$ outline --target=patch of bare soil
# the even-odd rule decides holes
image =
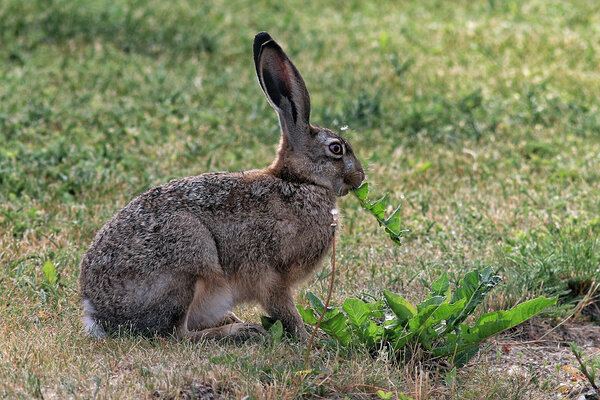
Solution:
[[[481,365],[487,365],[495,375],[505,376],[516,384],[526,388],[527,396],[518,398],[539,399],[553,399],[600,400],[600,395],[596,393],[582,372],[578,370],[579,364],[567,344],[574,343],[583,349],[584,359],[600,358],[600,326],[590,323],[566,323],[552,327],[550,322],[542,320],[534,320],[524,324],[488,343],[489,347],[487,351],[483,351],[473,362],[471,368],[477,368]]]

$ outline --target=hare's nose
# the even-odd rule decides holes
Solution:
[[[358,188],[364,179],[365,175],[364,172],[361,167],[361,169],[345,175],[344,179],[344,183],[348,184],[354,188]]]

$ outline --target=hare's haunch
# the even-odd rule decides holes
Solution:
[[[310,99],[302,77],[278,44],[267,33],[261,32],[254,39],[254,59],[259,83],[272,107],[277,111],[281,128],[280,145],[274,162],[264,169],[241,172],[210,173],[179,179],[151,189],[135,198],[108,221],[96,234],[81,263],[80,292],[84,310],[83,322],[87,333],[97,336],[124,327],[141,333],[166,334],[197,338],[246,337],[260,334],[260,326],[240,322],[230,310],[238,303],[258,301],[273,318],[281,320],[285,329],[304,340],[308,336],[294,303],[292,289],[313,272],[330,249],[335,232],[331,212],[336,206],[336,198],[359,186],[364,178],[363,169],[347,140],[330,130],[310,124]]]

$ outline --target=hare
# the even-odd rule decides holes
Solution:
[[[235,305],[246,302],[258,302],[272,318],[281,320],[285,330],[305,341],[308,335],[294,302],[293,289],[316,269],[330,249],[336,228],[332,223],[332,212],[336,207],[336,198],[359,186],[365,177],[363,168],[347,140],[330,130],[310,124],[310,98],[302,77],[281,48],[265,31],[255,36],[253,49],[256,71],[260,85],[279,118],[281,137],[276,157],[271,165],[261,170],[209,173],[179,179],[151,189],[135,198],[108,221],[97,233],[81,261],[80,286],[85,331],[91,336],[102,336],[123,326],[143,334],[174,335],[181,338],[244,338],[262,335],[260,324],[242,324],[230,310]]]

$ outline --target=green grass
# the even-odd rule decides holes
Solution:
[[[210,384],[226,397],[276,398],[321,397],[373,398],[377,387],[422,398],[487,398],[473,382],[492,382],[501,394],[515,379],[476,365],[469,371],[482,370],[474,379],[458,379],[451,391],[441,378],[413,366],[394,366],[363,352],[344,354],[316,351],[313,363],[319,371],[305,376],[295,374],[302,364],[302,346],[286,341],[275,349],[259,344],[197,344],[130,337],[98,342],[87,339],[81,330],[77,282],[79,260],[98,228],[133,196],[168,179],[210,171],[260,168],[273,158],[278,137],[277,120],[256,83],[251,51],[253,34],[267,29],[283,46],[302,73],[311,93],[313,122],[339,129],[344,126],[376,192],[390,193],[390,204],[401,204],[404,224],[410,231],[400,248],[391,243],[351,196],[340,200],[344,213],[337,249],[339,271],[333,300],[340,305],[346,297],[393,290],[413,301],[423,300],[423,285],[446,271],[454,281],[475,266],[495,265],[506,281],[488,301],[490,311],[543,293],[561,294],[567,304],[583,285],[571,282],[597,281],[599,275],[600,145],[600,51],[600,5],[594,1],[492,1],[331,2],[327,5],[274,2],[222,1],[204,4],[183,0],[171,1],[6,0],[0,4],[0,350],[0,398],[95,398],[184,397],[192,384]],[[305,304],[302,292],[307,288],[324,298],[329,264],[301,288],[297,300]],[[58,282],[48,282],[41,268],[49,260],[56,268]],[[239,311],[246,320],[258,321],[259,309],[248,306]],[[515,391],[514,398],[530,398],[531,385]]]

